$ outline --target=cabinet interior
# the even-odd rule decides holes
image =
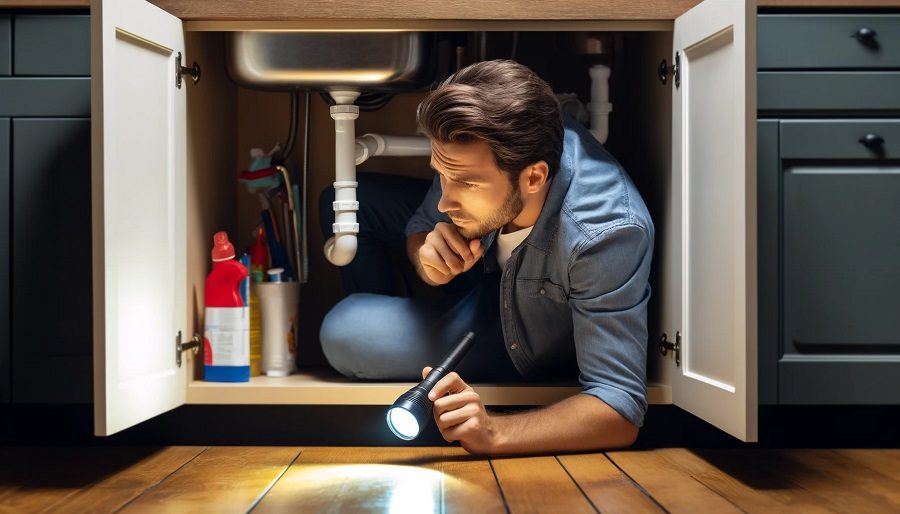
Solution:
[[[197,61],[203,70],[200,83],[187,85],[188,230],[188,331],[202,334],[204,280],[208,272],[212,233],[227,229],[239,252],[249,244],[258,215],[259,200],[237,184],[236,175],[250,163],[249,150],[256,146],[267,151],[277,142],[287,139],[291,102],[287,92],[258,91],[236,86],[225,72],[223,32],[185,32],[187,64]],[[655,72],[663,58],[671,61],[672,32],[621,31],[604,33],[612,42],[610,92],[612,108],[607,146],[633,179],[649,208],[656,227],[655,255],[651,275],[652,294],[648,323],[648,378],[650,403],[671,403],[670,379],[663,364],[657,345],[662,332],[674,333],[677,327],[662,327],[663,320],[674,318],[662,312],[670,281],[666,281],[671,252],[667,236],[671,182],[671,81],[663,87]],[[310,96],[307,192],[303,193],[307,206],[309,280],[301,286],[299,354],[299,373],[287,378],[254,377],[249,384],[203,383],[201,360],[188,355],[188,403],[271,403],[388,404],[411,384],[359,383],[343,379],[328,367],[319,345],[318,332],[323,316],[342,297],[338,269],[326,262],[322,250],[324,239],[319,229],[317,197],[334,179],[334,126],[325,103],[315,90]],[[587,59],[564,49],[571,32],[519,32],[515,59],[537,71],[558,93],[574,91],[585,104],[590,99]],[[369,132],[397,135],[415,135],[415,108],[427,92],[398,93],[384,108],[374,112],[361,112],[356,124],[357,136]],[[575,376],[569,384],[530,384],[484,387],[485,400],[493,405],[549,403],[578,391]],[[375,157],[358,167],[358,171],[375,171],[431,179],[428,157]],[[509,58],[513,32],[487,32],[487,58]],[[301,92],[299,132],[289,165],[303,169],[303,96]]]

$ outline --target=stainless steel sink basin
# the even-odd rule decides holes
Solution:
[[[246,87],[268,89],[292,89],[296,88],[325,89],[350,88],[368,91],[392,91],[416,88],[431,83],[430,58],[434,39],[430,33],[403,32],[230,32],[227,37],[226,47],[228,72],[234,81]]]

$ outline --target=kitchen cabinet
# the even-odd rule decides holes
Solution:
[[[176,342],[201,331],[202,293],[208,258],[208,237],[214,230],[236,226],[232,211],[222,207],[234,202],[234,186],[222,179],[223,170],[237,169],[234,161],[218,157],[242,121],[226,115],[234,90],[221,67],[221,31],[262,28],[251,23],[205,24],[194,21],[187,33],[181,20],[150,4],[131,0],[92,3],[92,147],[95,428],[99,436],[113,433],[186,403],[372,404],[388,405],[411,384],[356,383],[304,373],[282,380],[259,376],[247,384],[216,384],[199,381],[189,352],[183,365],[176,365]],[[651,146],[642,162],[653,178],[657,232],[658,307],[655,322],[650,398],[653,403],[676,403],[744,441],[756,440],[756,182],[755,3],[707,0],[675,19],[652,22],[570,20],[547,25],[543,29],[623,32],[648,31],[634,36],[640,55],[632,64],[644,79],[629,102]],[[576,392],[578,387],[535,384],[498,386],[486,384],[478,388],[488,405],[547,403]],[[175,60],[180,53],[187,64],[197,60],[204,72],[198,84],[175,85]],[[659,60],[678,64],[677,78],[670,73],[666,87],[654,83]],[[492,28],[507,31],[539,28],[530,20],[509,20]],[[461,22],[431,22],[430,30],[473,30]],[[662,334],[679,348],[662,355],[654,349]],[[355,22],[342,21],[333,27],[348,28]]]
[[[48,14],[18,13],[0,15],[0,131],[0,266],[0,401],[19,403],[89,403],[92,396],[91,256],[90,193],[90,103],[90,17],[83,14]]]
[[[897,315],[900,305],[895,293],[900,285],[900,231],[896,222],[900,217],[900,81],[900,15],[841,15],[801,16],[773,15],[760,16],[759,227],[760,267],[760,362],[761,402],[769,404],[809,404],[900,405],[900,365]],[[821,84],[800,101],[795,88],[783,86],[811,81]],[[812,37],[812,26],[822,29]]]

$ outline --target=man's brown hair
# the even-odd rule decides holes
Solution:
[[[550,86],[527,67],[509,60],[493,60],[473,64],[451,75],[426,97],[417,109],[417,122],[420,130],[428,137],[443,143],[467,143],[479,140],[486,142],[491,149],[498,168],[510,174],[510,180],[515,184],[523,168],[542,160],[547,163],[550,177],[554,176],[559,166],[563,143],[563,129],[559,104]]]

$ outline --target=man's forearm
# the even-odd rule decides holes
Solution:
[[[587,451],[631,446],[639,430],[605,403],[593,396],[578,394],[551,406],[531,411],[512,414],[491,414],[495,430],[495,440],[491,454],[549,453],[575,451]]]

